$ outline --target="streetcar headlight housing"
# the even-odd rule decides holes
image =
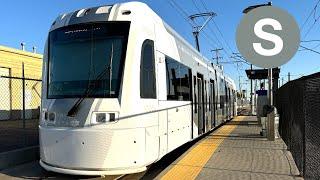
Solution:
[[[55,121],[56,115],[54,112],[43,111],[43,120],[46,121],[51,121],[51,122]]]
[[[96,113],[96,120],[95,118],[96,122],[97,123],[103,123],[107,121],[107,114],[105,113]]]
[[[114,112],[95,112],[92,114],[91,123],[92,124],[99,124],[109,122],[115,121],[116,115]]]
[[[55,121],[55,116],[56,116],[54,112],[50,112],[48,116],[49,121],[51,121],[51,122]]]
[[[45,109],[42,111],[42,116],[41,120],[42,119],[41,123],[44,125],[54,125],[55,123],[56,117],[56,113],[54,112],[50,112]]]

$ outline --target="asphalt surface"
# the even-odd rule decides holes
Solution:
[[[26,147],[35,146],[39,144],[38,137],[38,125],[39,123],[37,119],[29,119],[25,121],[25,128],[23,128],[23,121],[21,120],[0,120],[0,153],[18,149]]]

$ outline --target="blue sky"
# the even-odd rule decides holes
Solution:
[[[169,3],[171,0],[142,0],[146,3],[162,18],[188,41],[194,45],[194,40],[191,32],[192,29],[189,23],[185,20],[186,16],[176,9],[180,7],[188,14],[198,13],[199,8],[203,13],[206,7],[209,11],[214,11],[218,15],[213,19],[221,32],[221,35],[212,21],[211,21],[204,31],[200,36],[200,44],[202,53],[208,58],[212,57],[211,49],[223,47],[226,50],[219,54],[224,57],[222,61],[230,61],[231,52],[238,52],[236,47],[235,38],[235,34],[237,26],[243,16],[242,11],[247,6],[261,3],[265,3],[268,1],[255,0],[242,1],[236,0],[172,0],[178,5],[175,6]],[[59,14],[76,10],[82,8],[122,2],[127,2],[122,0],[70,0],[66,1],[56,0],[45,1],[41,0],[34,0],[30,1],[20,0],[1,1],[1,7],[0,15],[1,19],[0,38],[0,45],[2,45],[16,48],[20,48],[20,42],[26,42],[26,50],[31,51],[33,46],[37,46],[38,52],[42,53],[44,45],[50,25]],[[302,75],[306,75],[320,71],[320,55],[309,51],[299,51],[292,60],[286,64],[281,69],[281,76],[286,82],[288,71],[292,75],[291,79],[299,78]],[[301,27],[314,7],[318,0],[275,0],[273,5],[286,10],[295,17],[296,20]],[[320,15],[320,6],[312,15],[302,30],[302,40],[320,40],[320,22],[317,21],[313,28],[310,28],[315,21]],[[244,69],[250,68],[247,65],[225,64],[223,69],[238,83],[239,76],[243,76],[241,81],[245,82],[245,77]],[[320,51],[320,46],[316,48],[320,42],[313,42],[311,43],[301,43],[310,48]],[[307,36],[304,34],[311,29]]]

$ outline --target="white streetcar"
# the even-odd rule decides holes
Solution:
[[[60,15],[52,24],[45,48],[43,67],[43,81],[40,126],[39,124],[41,166],[47,170],[62,173],[80,175],[105,175],[134,173],[144,171],[146,167],[157,161],[170,152],[187,142],[191,141],[235,116],[236,109],[235,83],[229,78],[224,75],[222,70],[211,63],[171,28],[154,12],[145,3],[135,2],[129,2],[113,5],[82,9],[74,12]]]

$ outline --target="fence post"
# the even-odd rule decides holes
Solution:
[[[22,62],[22,100],[23,110],[22,114],[23,124],[23,128],[24,130],[26,125],[25,122],[25,81],[24,66],[24,62]]]

